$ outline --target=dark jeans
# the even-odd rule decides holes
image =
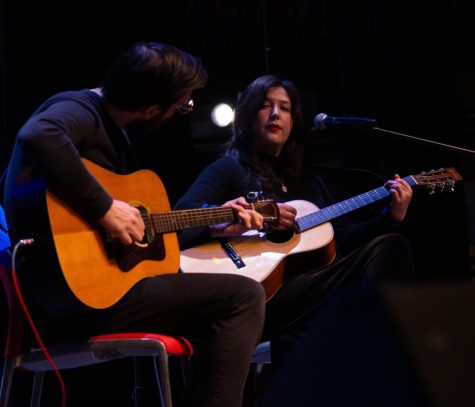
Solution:
[[[283,286],[267,304],[264,337],[271,340],[273,368],[277,365],[282,358],[305,337],[308,329],[308,321],[312,319],[315,312],[341,289],[352,284],[376,283],[385,280],[407,280],[414,277],[414,267],[412,255],[409,244],[403,235],[393,233],[381,235],[343,258],[327,266],[306,272],[295,277],[286,282]]]
[[[55,327],[59,327],[62,339],[69,339],[105,333],[118,332],[145,331],[184,336],[193,343],[195,350],[192,377],[183,405],[196,407],[200,406],[241,407],[244,388],[253,352],[261,337],[264,319],[265,299],[264,291],[261,285],[253,280],[241,276],[222,274],[177,273],[161,275],[143,280],[130,290],[124,298],[112,307],[102,311],[94,311],[79,316],[50,320],[43,328],[50,338],[61,336],[54,334]],[[66,331],[69,338],[63,338]]]

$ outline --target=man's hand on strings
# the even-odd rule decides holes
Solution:
[[[141,215],[138,209],[122,201],[114,200],[110,208],[103,217],[99,220],[99,224],[105,228],[110,234],[111,238],[119,240],[121,243],[126,245],[135,242],[141,242],[144,236],[145,226]]]

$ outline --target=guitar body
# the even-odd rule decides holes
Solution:
[[[263,283],[268,298],[272,297],[292,271],[299,272],[331,263],[335,256],[334,233],[329,220],[335,217],[388,196],[388,191],[382,187],[343,202],[321,209],[306,201],[289,201],[297,210],[295,234],[290,234],[283,239],[281,234],[266,234],[251,230],[243,236],[225,242],[224,251],[221,239],[180,252],[176,231],[194,227],[237,221],[235,212],[229,207],[202,208],[177,211],[171,211],[165,189],[159,177],[153,171],[143,170],[127,175],[116,175],[85,159],[84,163],[89,171],[114,199],[124,201],[138,208],[145,223],[145,237],[143,241],[126,246],[110,239],[104,231],[96,225],[91,225],[48,190],[44,200],[44,188],[40,188],[42,199],[34,201],[39,212],[44,212],[42,206],[45,201],[49,226],[43,216],[30,216],[30,220],[39,219],[38,225],[32,223],[31,227],[45,233],[30,250],[29,272],[30,285],[36,293],[38,303],[44,303],[51,313],[80,307],[102,309],[115,305],[137,282],[156,275],[178,273],[180,265],[183,272],[230,273],[243,275]],[[445,169],[417,176],[418,181],[432,186],[434,177],[441,178],[452,186],[459,175],[451,168],[449,177]],[[274,222],[279,216],[277,203],[259,199],[254,205],[268,223]],[[241,259],[238,263],[229,256],[230,250]],[[411,176],[408,181],[415,184],[416,180]],[[40,261],[41,273],[36,272]]]
[[[219,239],[181,252],[180,263],[183,272],[232,273],[247,276],[263,284],[268,299],[272,297],[291,273],[300,273],[319,266],[323,266],[332,262],[336,256],[333,229],[329,221],[377,201],[390,198],[390,192],[383,186],[321,209],[310,202],[301,200],[287,202],[298,210],[294,225],[296,233],[290,235],[285,239],[274,240],[271,234],[267,235],[256,231],[251,231],[242,237],[223,240]],[[412,187],[417,186],[428,188],[432,193],[446,189],[453,190],[455,183],[461,181],[463,177],[452,167],[407,176],[403,179]]]
[[[183,272],[190,273],[194,272],[205,273],[231,273],[246,276],[262,283],[265,289],[267,299],[271,298],[292,272],[299,272],[331,263],[335,256],[334,232],[331,223],[327,222],[301,233],[293,233],[284,241],[273,241],[266,234],[256,231],[250,231],[241,237],[227,239],[234,249],[244,262],[244,266],[239,268],[228,253],[223,248],[219,239],[182,251],[180,257],[180,267]],[[300,200],[286,202],[297,209],[297,219],[305,215],[318,211],[318,207],[311,202]]]
[[[124,267],[117,267],[117,259],[112,259],[106,250],[108,245],[104,241],[104,237],[97,227],[91,225],[51,193],[47,191],[47,209],[57,255],[63,275],[70,289],[81,302],[90,307],[102,309],[113,305],[134,285],[142,279],[159,274],[176,273],[179,268],[179,248],[176,233],[166,233],[155,236],[151,243],[123,246],[124,250],[121,254]],[[170,207],[165,189],[162,182],[154,172],[147,170],[138,171],[129,175],[116,175],[86,160],[83,160],[88,169],[115,199],[128,202],[135,206],[142,205],[154,212],[170,211]],[[110,243],[115,254],[114,244]],[[140,196],[140,202],[136,201]]]

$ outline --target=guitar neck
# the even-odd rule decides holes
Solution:
[[[301,217],[296,221],[295,226],[296,232],[300,233],[304,231],[346,214],[375,202],[386,198],[390,195],[389,191],[383,186],[335,204]],[[417,185],[416,179],[411,175],[404,178],[411,187]]]
[[[236,221],[236,215],[233,209],[228,207],[215,207],[213,208],[204,208],[183,210],[179,210],[170,212],[156,213],[152,213],[149,218],[153,229],[157,234],[173,232],[180,230],[197,227]]]
[[[149,228],[147,230],[154,230],[155,234],[167,233],[190,228],[226,223],[236,223],[239,219],[234,209],[230,207],[218,206],[213,207],[194,209],[180,210],[169,212],[158,212],[150,214],[145,212],[144,221]],[[274,200],[267,199],[262,199],[253,203],[253,208],[264,216],[264,223],[271,223],[277,219],[279,215],[278,207]]]

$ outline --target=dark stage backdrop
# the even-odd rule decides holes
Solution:
[[[0,173],[7,165],[15,135],[21,125],[43,100],[57,91],[95,87],[112,58],[125,47],[138,40],[156,40],[171,43],[201,57],[211,73],[208,86],[196,95],[196,109],[190,116],[173,119],[153,140],[136,139],[136,147],[146,165],[156,170],[164,182],[172,203],[185,190],[199,170],[216,157],[220,147],[229,135],[229,128],[218,130],[211,125],[209,118],[211,106],[221,99],[232,103],[246,83],[265,73],[283,74],[293,80],[302,92],[305,119],[310,126],[316,113],[324,112],[330,115],[358,115],[377,119],[380,127],[475,150],[475,2],[471,0],[212,0],[93,0],[72,2],[59,0],[0,0]],[[468,251],[471,246],[475,257],[475,157],[367,131],[341,130],[313,131],[306,150],[313,165],[329,167],[358,168],[372,171],[385,178],[396,172],[405,175],[440,167],[455,166],[466,180],[455,192],[429,196],[423,192],[416,192],[406,229],[413,248],[419,276],[423,279],[451,280],[473,276]],[[354,192],[366,182],[348,177],[338,179]],[[5,316],[1,315],[0,338],[4,338]]]
[[[340,0],[208,1],[177,0],[172,2],[140,0],[66,2],[57,0],[1,0],[0,43],[0,169],[7,164],[15,135],[21,125],[43,100],[57,91],[97,86],[103,72],[113,57],[125,47],[138,40],[157,40],[171,43],[202,57],[210,73],[209,86],[196,95],[197,110],[189,117],[173,120],[152,140],[137,139],[137,149],[146,164],[156,170],[164,182],[172,204],[186,188],[200,169],[215,157],[230,129],[215,129],[209,119],[211,105],[222,100],[233,102],[246,83],[265,73],[282,74],[295,81],[302,93],[305,118],[310,126],[316,113],[324,112],[330,115],[357,115],[376,118],[380,127],[428,139],[475,149],[475,34],[472,22],[475,12],[475,4],[467,0],[439,1]],[[416,197],[409,225],[417,259],[424,275],[451,277],[467,274],[469,245],[474,245],[473,183],[474,157],[377,133],[342,129],[312,132],[307,151],[312,164],[334,167],[364,168],[387,178],[395,172],[405,175],[440,167],[455,166],[466,180],[454,193],[429,198],[422,194]]]

